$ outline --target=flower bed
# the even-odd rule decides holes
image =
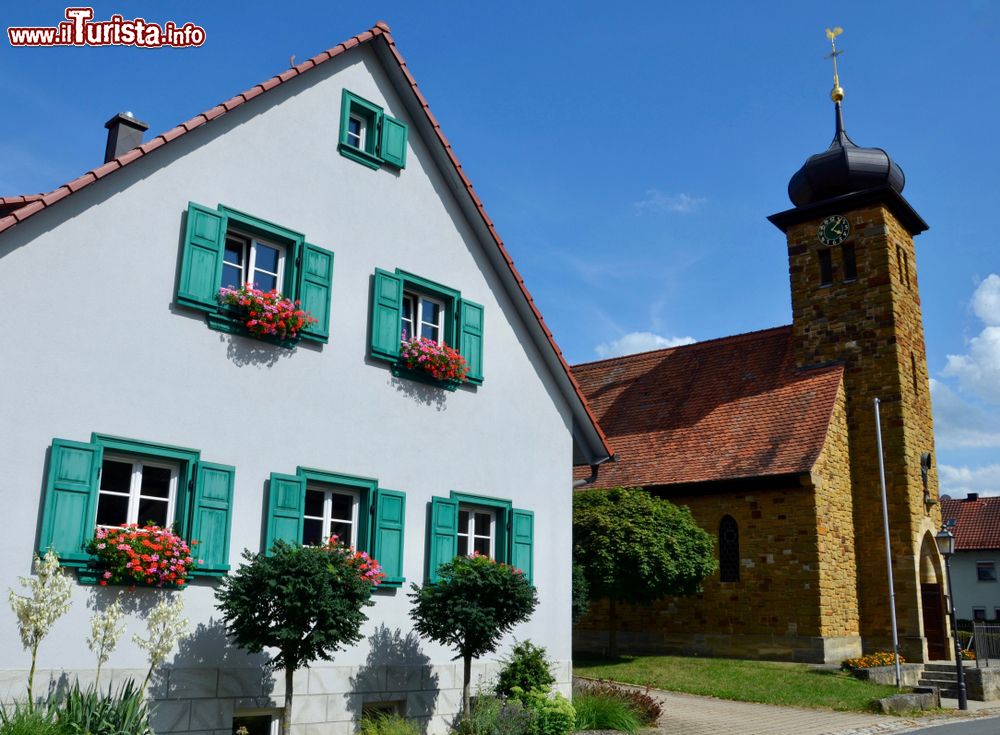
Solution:
[[[463,356],[453,348],[430,339],[415,337],[407,340],[404,333],[404,338],[401,342],[399,355],[401,364],[410,370],[423,372],[438,381],[460,383],[465,381],[469,368]]]
[[[300,301],[286,298],[275,290],[267,292],[257,289],[248,283],[238,289],[222,287],[219,292],[218,297],[220,304],[234,308],[242,313],[243,325],[252,336],[273,338],[283,341],[297,340],[300,331],[319,321],[300,308]]]
[[[841,664],[841,668],[845,670],[851,670],[864,669],[895,665],[895,654],[891,652],[880,651],[859,657],[846,659]],[[905,659],[899,655],[899,663],[904,665]]]
[[[170,530],[151,524],[141,528],[136,524],[124,524],[117,528],[98,528],[93,539],[88,543],[87,551],[95,556],[99,572],[98,584],[103,585],[144,585],[160,587],[170,586],[183,587],[196,565],[188,544]]]

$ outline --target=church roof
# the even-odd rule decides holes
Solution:
[[[810,472],[823,446],[843,372],[841,364],[800,370],[795,367],[791,326],[777,328],[573,366],[573,372],[607,436],[618,452],[619,462],[601,465],[595,487],[670,485]]]
[[[966,499],[951,499],[946,496],[941,499],[942,520],[956,537],[956,550],[971,550],[1000,549],[1000,496],[981,497],[976,494],[970,494]],[[954,519],[954,524],[949,523]]]

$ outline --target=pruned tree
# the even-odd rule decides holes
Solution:
[[[574,494],[573,526],[575,560],[582,565],[592,598],[609,600],[608,640],[610,657],[617,657],[617,603],[645,605],[668,595],[689,595],[699,591],[702,580],[716,569],[713,538],[697,525],[688,508],[677,506],[640,488],[618,488],[611,490],[587,490]]]
[[[333,539],[323,547],[297,547],[278,541],[268,555],[244,551],[245,563],[233,574],[225,578],[216,593],[219,609],[224,615],[228,634],[236,644],[252,653],[259,653],[265,648],[275,648],[280,652],[269,664],[274,668],[284,667],[285,675],[285,714],[282,731],[289,733],[292,708],[294,671],[314,660],[331,660],[336,651],[361,639],[361,625],[368,619],[362,609],[373,604],[370,599],[373,589],[382,580],[382,571],[375,560]]]
[[[468,719],[470,712],[471,665],[473,659],[495,651],[502,637],[517,624],[528,619],[537,605],[538,600],[536,590],[521,571],[483,556],[458,556],[438,568],[438,581],[427,583],[421,587],[414,584],[409,596],[413,603],[411,614],[416,629],[421,636],[455,649],[463,662],[463,718]]]

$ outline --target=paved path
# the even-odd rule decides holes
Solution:
[[[959,719],[950,715],[915,718],[858,713],[849,713],[738,702],[655,690],[649,691],[661,701],[663,713],[658,730],[664,735],[875,735],[910,732],[923,728],[966,720],[971,715],[964,715]],[[983,732],[1000,733],[1000,719],[996,719],[996,729]]]

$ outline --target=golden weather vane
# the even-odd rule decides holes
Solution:
[[[836,45],[836,38],[843,33],[843,28],[838,26],[832,29],[828,28],[825,29],[826,36],[831,44],[831,53],[824,58],[832,58],[834,75],[834,86],[831,92],[831,98],[834,102],[838,103],[844,99],[844,89],[840,86],[837,65],[837,57],[843,53],[843,50],[837,50]]]

